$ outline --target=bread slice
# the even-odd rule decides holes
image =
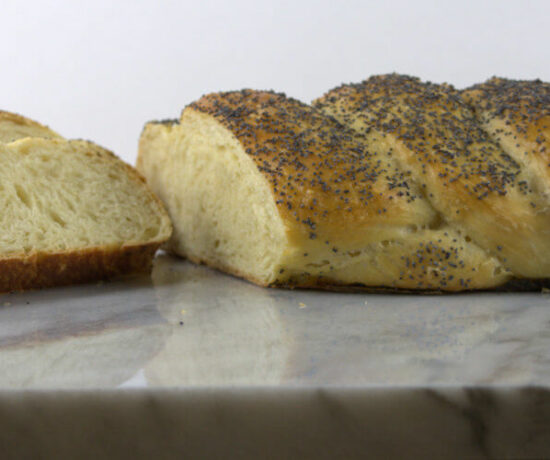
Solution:
[[[484,83],[475,85],[465,90],[461,94],[474,110],[481,124],[491,138],[501,146],[506,153],[523,166],[531,174],[531,179],[537,183],[537,188],[543,190],[550,197],[550,83],[534,80],[513,80],[494,77]]]
[[[58,139],[62,139],[62,136],[61,136],[49,128],[35,121],[17,114],[5,111],[0,111],[0,142],[8,143],[21,138],[30,137],[45,138]]]
[[[110,152],[90,142],[26,137],[8,144],[0,143],[0,218],[3,231],[0,237],[0,291],[19,290],[95,280],[130,272],[144,272],[150,269],[152,257],[159,246],[170,237],[171,229],[170,221],[162,205],[148,188],[140,175]],[[35,126],[22,124],[28,127],[32,135],[40,134]]]
[[[523,165],[501,149],[481,128],[473,112],[463,101],[460,94],[450,86],[424,83],[413,77],[392,74],[372,77],[360,83],[340,86],[314,102],[316,107],[365,135],[383,138],[391,148],[392,155],[400,165],[425,192],[425,197],[441,215],[444,221],[455,228],[469,241],[474,242],[500,261],[509,270],[518,278],[550,278],[550,201],[530,172]]]
[[[268,286],[311,287],[332,289],[346,287],[380,287],[453,291],[494,287],[505,283],[512,276],[499,261],[443,221],[406,169],[401,169],[384,138],[368,138],[349,129],[318,110],[284,95],[271,92],[244,90],[234,92],[209,94],[185,108],[179,120],[147,123],[141,136],[137,166],[153,189],[166,205],[175,227],[168,248],[175,253]]]

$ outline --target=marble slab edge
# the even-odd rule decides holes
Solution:
[[[465,387],[454,386],[414,387],[324,387],[216,387],[98,390],[55,390],[0,391],[0,443],[3,459],[19,458],[232,458],[290,459],[359,458],[481,458],[550,458],[550,387],[509,386]]]

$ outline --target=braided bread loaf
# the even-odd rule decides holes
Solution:
[[[453,291],[507,287],[532,288],[538,279],[550,277],[550,261],[544,256],[550,242],[550,214],[547,195],[541,193],[531,174],[484,131],[462,94],[449,86],[428,84],[411,77],[391,75],[372,78],[360,84],[343,85],[308,105],[278,93],[249,90],[210,94],[184,108],[180,120],[147,123],[141,136],[137,166],[166,205],[175,226],[169,250],[266,286],[309,287],[336,289],[345,287]]]

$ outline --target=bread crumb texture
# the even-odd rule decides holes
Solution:
[[[171,224],[161,202],[154,196],[138,173],[110,152],[90,142],[66,140],[47,128],[20,116],[3,112],[0,117],[0,206],[3,211],[0,215],[3,231],[0,237],[0,291],[7,291],[95,280],[126,273],[149,271],[155,250],[170,237]]]

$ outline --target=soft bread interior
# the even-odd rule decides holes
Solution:
[[[9,144],[0,144],[0,220],[3,231],[0,236],[0,252],[4,258],[24,254],[42,252],[53,253],[95,247],[115,247],[164,241],[170,235],[170,224],[160,204],[151,194],[140,177],[135,172],[109,152],[89,142],[25,138]]]
[[[140,150],[137,167],[146,175],[148,182],[166,205],[174,223],[174,232],[169,245],[174,252],[186,255],[194,260],[222,267],[231,272],[254,280],[262,284],[271,284],[275,279],[280,260],[287,249],[285,228],[274,203],[267,182],[235,137],[226,129],[210,117],[194,112],[185,112],[180,123],[169,124],[151,123],[147,125],[140,141]]]

